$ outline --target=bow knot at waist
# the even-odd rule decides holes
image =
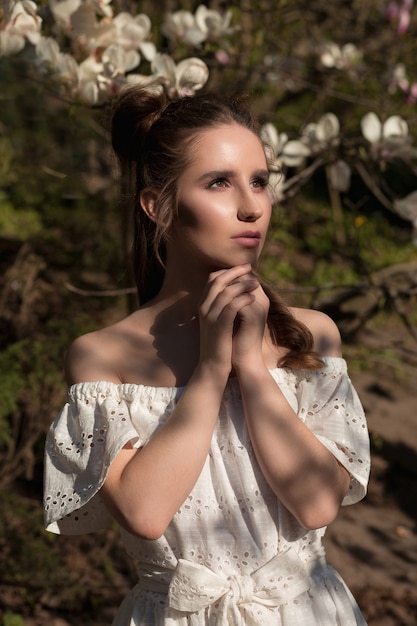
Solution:
[[[230,623],[230,619],[237,618],[236,624],[241,623],[237,615],[243,610],[246,616],[247,610],[254,615],[274,607],[278,607],[308,590],[310,586],[310,575],[315,567],[322,568],[324,560],[321,556],[313,557],[308,564],[303,563],[294,548],[291,547],[277,555],[258,569],[249,575],[232,575],[228,577],[220,575],[203,565],[180,558],[174,570],[162,568],[152,572],[146,564],[140,566],[140,579],[137,586],[138,590],[156,591],[162,593],[167,593],[167,604],[177,611],[189,613],[216,606],[216,616],[212,624],[221,624]]]

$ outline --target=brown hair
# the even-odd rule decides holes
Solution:
[[[231,97],[226,98],[210,93],[204,93],[169,101],[164,94],[156,94],[135,85],[125,89],[118,97],[113,107],[111,119],[112,144],[134,200],[134,269],[139,299],[141,305],[153,298],[161,288],[164,275],[165,249],[165,238],[177,210],[177,182],[192,157],[192,147],[198,133],[205,129],[236,123],[249,130],[259,137],[258,126],[243,98]],[[275,343],[288,349],[280,364],[282,366],[315,369],[322,367],[322,362],[312,349],[313,339],[307,327],[296,320],[273,288],[260,279],[271,303],[268,319],[268,325]],[[149,218],[140,206],[140,194],[146,187],[159,190],[157,210],[158,217],[157,224]]]

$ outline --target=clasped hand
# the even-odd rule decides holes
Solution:
[[[269,300],[256,277],[253,275],[251,266],[247,264],[215,272],[210,275],[200,306],[200,361],[208,361],[228,373],[234,368],[238,369],[246,364],[249,358],[253,359],[262,358],[262,348],[269,305]]]

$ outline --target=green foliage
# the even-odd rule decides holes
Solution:
[[[20,359],[25,356],[25,351],[28,341],[24,341],[8,346],[0,355],[0,375],[2,382],[0,389],[0,449],[9,444],[12,438],[12,431],[9,416],[17,411],[20,397],[25,385],[25,380],[23,376],[23,365]]]
[[[15,584],[24,585],[30,590],[41,589],[45,586],[53,590],[62,585],[64,581],[70,582],[72,576],[66,571],[64,561],[57,545],[53,541],[52,535],[43,531],[42,513],[31,501],[27,501],[11,493],[1,492],[0,497],[0,545],[3,557],[2,570],[0,576],[1,584]]]
[[[4,193],[0,192],[0,236],[5,238],[16,239],[23,241],[28,240],[38,235],[42,232],[42,225],[39,214],[33,210],[24,210],[20,211],[15,209],[7,200]]]
[[[15,613],[8,611],[6,611],[2,618],[1,623],[0,621],[0,626],[24,626],[24,622],[21,616]]]

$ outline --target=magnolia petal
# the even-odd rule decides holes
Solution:
[[[155,45],[151,42],[142,42],[139,47],[143,55],[147,61],[152,61],[155,57],[157,53],[157,51]]]
[[[144,88],[148,91],[153,94],[158,95],[162,94],[164,89],[162,83],[155,77],[151,77],[143,75],[133,73],[126,76],[126,81],[128,85],[139,85]]]
[[[363,136],[371,143],[376,143],[380,141],[382,134],[382,126],[380,121],[378,117],[374,112],[370,112],[363,117],[361,121],[361,128]]]
[[[323,46],[322,51],[320,58],[321,63],[325,67],[332,68],[336,66],[341,56],[341,50],[339,46],[333,42],[329,42]]]
[[[341,53],[342,51],[342,56],[349,65],[355,64],[362,59],[362,53],[354,44],[350,43],[346,43],[346,44],[342,46]]]
[[[161,27],[161,31],[164,36],[171,40],[181,39],[186,31],[195,27],[195,19],[191,12],[187,10],[180,10],[173,13],[168,13]]]
[[[97,22],[94,10],[92,5],[81,4],[76,11],[71,14],[70,19],[70,23],[73,34],[73,36],[78,37],[88,35],[86,36],[91,36],[94,32]]]
[[[278,144],[279,146],[278,132],[275,126],[271,123],[267,123],[262,126],[260,133],[261,141],[273,150],[273,156],[278,155]]]
[[[141,30],[144,38],[148,37],[151,31],[152,24],[150,19],[148,15],[142,13],[137,15],[133,18],[136,26],[140,27]]]
[[[113,15],[113,10],[111,6],[111,0],[94,0],[94,5],[98,13],[106,17],[111,18]]]
[[[71,15],[80,7],[81,0],[49,0],[48,4],[54,18],[56,22],[66,24],[64,25],[69,25]]]
[[[285,133],[279,133],[274,125],[270,123],[266,123],[261,129],[260,135],[262,140],[264,144],[271,149],[273,153],[273,158],[281,153],[284,146],[288,141],[288,135]]]
[[[342,160],[338,160],[330,165],[329,169],[330,175],[330,182],[333,189],[340,192],[346,192],[350,189],[351,175],[351,168],[346,162]]]
[[[58,57],[58,60],[54,68],[59,78],[67,87],[74,88],[77,86],[79,77],[78,72],[78,65],[76,61],[72,55],[68,54],[64,54],[60,53]]]
[[[14,33],[10,33],[5,30],[1,32],[0,41],[0,57],[6,57],[15,54],[19,53],[25,46],[25,41],[24,37],[18,34]]]
[[[204,40],[205,42],[206,36],[199,28],[195,26],[186,30],[182,37],[182,41],[187,45],[194,47],[199,47]]]
[[[232,15],[230,11],[228,11],[222,16],[217,10],[209,9],[204,5],[199,5],[195,12],[195,18],[196,24],[200,31],[205,34],[206,38],[213,40],[217,40],[224,35],[228,34],[232,31],[229,28]]]
[[[388,118],[384,123],[382,129],[382,134],[385,139],[392,136],[403,137],[407,137],[408,133],[408,125],[406,121],[399,116],[395,115]]]
[[[393,206],[396,213],[405,219],[412,221],[417,220],[417,191],[415,191],[401,199],[394,200]]]
[[[127,12],[121,12],[114,18],[113,22],[114,26],[128,38],[132,40],[136,40],[136,46],[147,38],[151,29],[151,22],[149,17],[144,14],[140,14],[133,16]]]
[[[37,35],[39,37],[42,22],[41,18],[38,17],[25,12],[23,9],[23,5],[19,3],[20,10],[16,14],[13,20],[13,30],[15,34],[19,34],[28,38],[32,37]]]
[[[208,80],[209,72],[207,65],[200,59],[192,56],[191,58],[185,59],[178,64],[176,70],[176,81],[180,95],[192,95],[196,90],[201,89]]]
[[[151,63],[151,70],[153,74],[166,78],[170,82],[174,84],[175,82],[175,74],[176,70],[175,63],[169,55],[165,54],[157,53]]]
[[[198,27],[201,31],[202,32],[206,34],[208,33],[208,29],[207,27],[206,20],[208,16],[211,11],[204,5],[199,5],[196,10],[195,13],[195,21]]]
[[[301,132],[302,137],[306,143],[310,144],[314,144],[318,141],[317,136],[317,124],[313,123],[308,123],[302,130],[302,134]]]
[[[53,39],[49,37],[42,37],[37,44],[35,49],[37,57],[41,63],[46,63],[54,66],[58,63],[60,51],[58,43]]]
[[[25,11],[25,12],[34,17],[37,15],[38,7],[36,3],[31,0],[22,0],[21,4]]]
[[[99,93],[98,84],[94,81],[82,82],[79,89],[79,98],[87,104],[93,105],[98,102]]]
[[[85,83],[92,82],[96,82],[97,76],[103,72],[103,63],[97,62],[94,57],[90,56],[82,62],[79,66],[79,73],[80,81]]]
[[[108,64],[114,68],[114,70],[124,73],[137,67],[140,62],[140,56],[135,49],[127,51],[118,45],[111,45],[103,53],[102,60],[104,64]]]
[[[272,204],[274,204],[281,201],[285,198],[284,191],[285,176],[283,172],[279,171],[275,172],[270,173],[268,189],[270,196]]]
[[[284,164],[289,167],[297,167],[303,164],[305,160],[311,153],[310,148],[305,144],[300,141],[296,140],[291,140],[286,143],[283,149],[281,154],[281,158]]]
[[[317,124],[316,133],[317,139],[320,141],[328,142],[338,136],[340,131],[340,125],[338,119],[335,114],[331,113],[327,113],[322,116]]]

